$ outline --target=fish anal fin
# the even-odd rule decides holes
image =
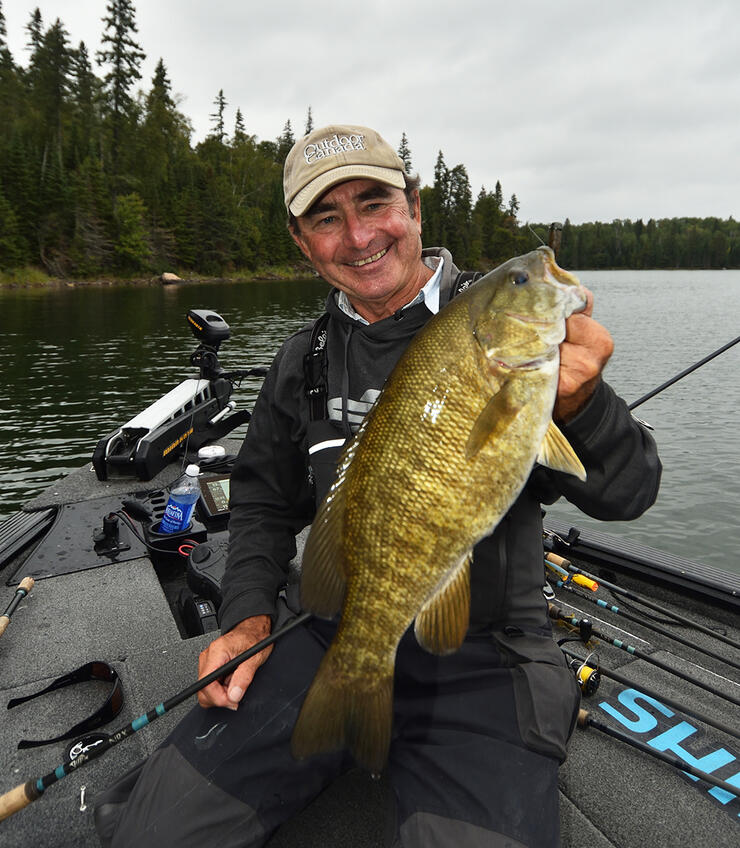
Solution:
[[[489,439],[494,439],[503,433],[523,407],[521,403],[515,396],[512,380],[503,384],[502,388],[491,397],[476,419],[469,435],[465,449],[466,460],[474,458]]]
[[[539,463],[554,470],[571,474],[583,481],[586,479],[586,471],[568,441],[555,423],[551,421],[537,457]]]
[[[393,679],[394,656],[382,673],[368,676],[361,680],[349,677],[341,672],[334,650],[330,648],[323,660],[302,706],[292,734],[291,751],[295,759],[302,759],[318,753],[348,749],[358,765],[374,774],[380,774],[386,765],[390,744],[392,723]]]
[[[346,576],[343,545],[344,504],[343,489],[334,486],[320,506],[310,530],[302,558],[300,593],[302,607],[320,617],[333,618],[341,609],[346,591]]]
[[[440,655],[452,653],[459,649],[465,637],[469,625],[470,603],[470,563],[472,559],[472,552],[468,552],[439,592],[424,605],[415,620],[415,635],[418,642],[426,651]]]

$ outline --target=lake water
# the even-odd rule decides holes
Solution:
[[[2,381],[0,385],[0,520],[56,479],[90,460],[96,442],[193,372],[188,360],[197,343],[183,320],[190,307],[215,309],[231,324],[232,337],[221,346],[220,359],[226,369],[268,364],[281,341],[321,310],[327,286],[315,278],[308,281],[192,284],[164,287],[82,287],[47,290],[0,291]],[[665,470],[658,503],[639,521],[606,525],[591,520],[563,502],[549,508],[548,514],[580,527],[594,527],[740,574],[740,485],[737,417],[740,412],[740,344],[636,409],[636,414],[653,425]],[[605,377],[629,403],[740,334],[740,271],[690,272],[686,271],[580,272],[579,276],[595,293],[595,317],[610,329],[617,345]],[[260,381],[247,380],[234,395],[240,407],[253,405]]]

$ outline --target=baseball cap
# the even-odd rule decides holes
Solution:
[[[320,195],[332,186],[347,180],[364,178],[377,180],[397,188],[405,188],[405,169],[404,162],[387,142],[375,131],[367,127],[337,124],[314,130],[296,142],[286,158],[283,175],[285,203],[290,212],[297,217],[305,213]]]

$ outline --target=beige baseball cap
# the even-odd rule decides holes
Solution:
[[[284,169],[284,187],[285,203],[290,212],[297,217],[305,213],[320,195],[332,186],[348,180],[362,178],[373,179],[398,188],[405,188],[404,162],[387,142],[375,131],[367,127],[348,125],[331,125],[311,132],[296,142],[286,158]]]

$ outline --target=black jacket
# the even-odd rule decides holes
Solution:
[[[432,315],[422,301],[370,326],[353,320],[338,308],[335,290],[327,298],[328,404],[333,420],[310,423],[303,360],[309,349],[312,323],[285,341],[268,372],[231,479],[230,545],[220,616],[222,631],[226,632],[246,617],[261,614],[275,615],[277,595],[289,578],[289,564],[295,555],[295,534],[312,521],[317,501],[326,486],[326,475],[317,472],[319,493],[314,492],[314,477],[323,455],[335,460],[337,452],[308,454],[310,446],[348,436],[374,399],[408,342]],[[551,503],[562,495],[590,516],[608,521],[636,518],[655,501],[661,469],[654,441],[607,384],[602,382],[583,411],[562,429],[587,470],[587,482],[537,466],[523,492],[491,536],[476,545],[471,578],[471,630],[517,631],[545,635],[549,631],[543,586],[541,503]],[[444,259],[439,306],[446,304],[458,271],[446,249],[425,249],[425,262],[441,255]]]

